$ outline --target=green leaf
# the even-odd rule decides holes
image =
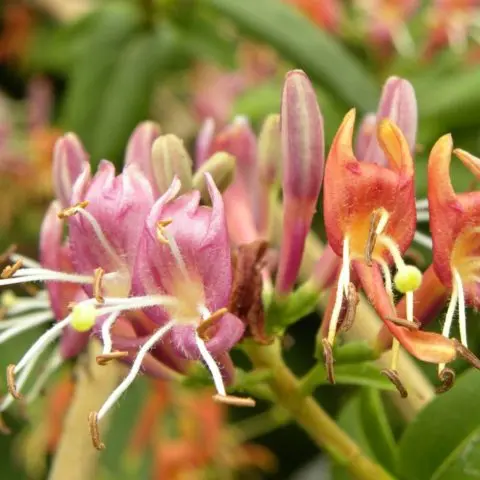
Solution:
[[[125,146],[125,142],[136,125],[147,118],[154,87],[160,73],[174,54],[175,42],[171,29],[162,27],[158,31],[141,34],[133,39],[127,44],[118,61],[107,85],[101,104],[97,106],[97,115],[94,135],[91,150],[92,157],[96,162],[102,158],[115,159],[120,159]]]
[[[360,400],[359,396],[355,396],[347,402],[345,406],[343,407],[337,420],[339,427],[347,433],[357,444],[365,455],[373,459],[373,456],[362,421],[360,406]],[[350,480],[351,478],[347,470],[342,466],[337,464],[332,464],[332,476],[333,480]]]
[[[478,393],[480,389],[480,372],[470,369],[468,372],[460,376],[454,387],[449,391],[439,396],[423,409],[406,429],[400,441],[400,471],[403,478],[410,480],[422,480],[429,479],[451,453],[470,435],[480,426],[480,410],[478,406]]]
[[[480,427],[477,427],[447,458],[444,463],[440,466],[434,474],[431,480],[448,480],[452,479],[459,480],[469,480],[475,478],[480,478]]]
[[[363,112],[375,110],[379,95],[379,90],[370,74],[337,40],[320,29],[290,6],[277,0],[207,0],[222,14],[254,37],[269,44],[275,48],[297,68],[303,68],[312,79],[337,96],[349,106],[356,106]]]
[[[393,391],[396,389],[387,378],[381,374],[378,368],[375,364],[368,362],[353,364],[335,365],[334,369],[336,384],[345,385],[364,386],[384,390]],[[312,392],[317,386],[324,385],[329,385],[324,365],[322,363],[318,363],[302,378],[302,391],[308,393]]]
[[[84,46],[72,70],[66,94],[61,113],[61,123],[65,130],[71,130],[78,134],[85,144],[87,151],[91,151],[99,108],[117,61],[126,43],[140,26],[140,18],[136,9],[125,4],[124,8],[112,10],[98,21],[95,29]]]
[[[393,434],[389,423],[379,391],[374,389],[362,389],[360,407],[363,427],[372,450],[379,463],[392,473],[396,471],[398,452]]]

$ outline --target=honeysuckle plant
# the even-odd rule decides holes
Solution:
[[[286,74],[280,112],[266,119],[258,138],[247,119],[239,116],[216,132],[214,121],[205,121],[196,142],[194,163],[182,141],[150,121],[139,124],[128,141],[122,172],[103,159],[94,174],[80,140],[70,132],[59,139],[54,149],[53,176],[56,197],[48,210],[41,230],[39,262],[9,250],[4,256],[11,262],[2,270],[2,288],[42,281],[46,288],[30,297],[18,297],[7,290],[1,295],[7,318],[1,325],[0,343],[36,325],[54,322],[7,372],[8,393],[0,405],[2,413],[18,398],[41,355],[59,340],[44,371],[26,398],[32,401],[52,372],[66,360],[83,352],[91,337],[100,340],[103,350],[95,359],[102,369],[114,362],[122,362],[130,371],[87,418],[94,448],[103,449],[99,424],[142,372],[171,382],[194,377],[202,362],[216,391],[214,401],[231,406],[255,406],[255,397],[272,402],[283,412],[279,418],[294,418],[334,459],[350,458],[347,467],[356,478],[392,478],[382,467],[369,459],[308,394],[320,371],[323,381],[335,382],[334,360],[353,363],[376,358],[392,346],[391,366],[382,371],[405,398],[408,394],[397,368],[400,346],[418,360],[439,365],[440,378],[446,382],[446,365],[460,355],[478,367],[480,362],[468,348],[465,332],[466,305],[477,306],[476,193],[454,194],[447,174],[453,142],[449,136],[441,137],[430,155],[428,199],[433,247],[433,267],[423,275],[419,267],[405,263],[404,257],[416,235],[418,204],[415,197],[416,104],[413,89],[407,81],[393,76],[386,82],[377,113],[365,116],[354,147],[355,110],[350,110],[340,125],[325,160],[324,121],[313,86],[305,73],[297,69]],[[280,340],[287,328],[312,310],[325,292],[330,296],[317,337],[326,361],[299,382],[282,361]],[[342,351],[337,339],[355,323],[357,303],[369,301],[386,327],[374,344]],[[319,202],[328,245],[307,278],[301,271],[304,254],[313,235],[311,228]],[[438,304],[450,298],[443,335],[420,328],[438,313]],[[249,373],[236,369],[229,352],[236,348],[248,354],[254,367]],[[437,282],[439,296],[423,306],[417,301],[431,282]],[[455,153],[477,176],[480,160],[461,150]],[[461,324],[460,342],[451,338],[450,329],[457,305]],[[377,382],[387,389],[394,387],[375,370]]]

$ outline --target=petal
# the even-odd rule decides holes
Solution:
[[[215,357],[231,350],[242,337],[245,329],[243,322],[237,317],[227,312],[212,329],[214,329],[214,333],[206,332],[210,338],[205,342],[209,352]],[[192,325],[177,325],[172,330],[172,342],[178,354],[188,359],[201,359],[201,355],[195,340],[195,327]]]
[[[371,141],[376,141],[375,133],[376,129],[376,114],[370,113],[363,118],[358,131],[355,144],[355,154],[358,158],[363,159],[367,159],[367,153],[369,146]],[[372,158],[372,155],[369,155],[368,158]]]
[[[464,209],[453,189],[450,178],[450,165],[453,143],[451,135],[443,135],[436,143],[432,149],[428,163],[428,194],[430,221],[430,227],[433,244],[433,261],[436,274],[447,285],[451,285],[451,257],[453,248],[457,235],[463,227],[465,222]]]
[[[203,164],[209,157],[212,148],[212,144],[215,132],[215,122],[213,118],[207,118],[203,123],[197,136],[195,144],[195,163],[196,169],[200,168]]]
[[[391,333],[410,354],[423,361],[433,363],[448,363],[456,358],[456,350],[453,341],[435,333],[420,331],[413,331],[396,325],[388,319],[396,316],[395,310],[385,289],[382,276],[380,270],[376,264],[371,267],[366,266],[363,262],[355,261],[354,266],[355,270],[359,277],[361,285],[369,300]]]

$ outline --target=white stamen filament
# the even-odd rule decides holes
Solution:
[[[458,301],[458,295],[457,284],[455,281],[452,289],[452,293],[447,312],[444,325],[442,331],[442,335],[447,338],[449,338],[452,324],[453,323],[454,315]]]
[[[100,243],[106,252],[116,264],[122,264],[122,261],[113,248],[105,236],[101,227],[93,215],[92,215],[87,211],[83,208],[79,208],[75,211],[79,214],[85,219],[86,219],[92,228]]]
[[[398,247],[396,243],[389,237],[385,235],[380,235],[377,240],[385,246],[391,255],[394,261],[397,270],[400,270],[405,267],[405,263],[402,257]]]
[[[168,242],[171,252],[175,259],[177,265],[186,279],[189,279],[188,271],[182,255],[180,251],[179,247],[174,237],[168,230],[165,226],[163,233]]]
[[[414,239],[413,240],[420,245],[426,248],[432,250],[433,246],[432,238],[428,235],[422,232],[418,231],[416,231],[414,235]]]
[[[26,329],[31,328],[53,319],[53,312],[47,309],[40,312],[28,313],[25,315],[20,315],[17,317],[9,318],[5,320],[0,321],[0,330],[7,330],[13,327],[20,326],[20,325],[25,326],[27,325]],[[43,322],[41,319],[45,316]],[[32,326],[32,320],[34,323]],[[35,323],[37,321],[40,323]],[[2,343],[1,339],[0,343]]]
[[[417,212],[417,222],[428,222],[430,217],[429,216],[429,211],[427,210],[425,211],[423,211]]]
[[[29,282],[46,281],[55,281],[71,283],[85,284],[89,284],[93,283],[93,277],[88,276],[58,272],[50,273],[44,273],[15,275],[10,278],[0,279],[0,286],[4,286]]]
[[[414,323],[414,295],[413,291],[409,291],[405,293],[406,299],[406,313],[407,321]]]
[[[104,322],[101,329],[103,348],[103,354],[107,354],[111,353],[112,349],[112,341],[110,333],[112,327],[114,323],[120,314],[120,312],[113,312]]]
[[[342,265],[339,276],[338,281],[334,305],[328,330],[328,342],[333,345],[336,333],[339,317],[341,310],[344,292],[348,287],[348,283],[346,283],[349,278],[350,263],[349,256],[349,238],[345,236],[343,244],[343,252]]]
[[[37,268],[42,267],[40,263],[34,260],[24,256],[17,253],[12,253],[14,254],[9,255],[10,260],[15,263],[16,262],[21,261],[24,266],[33,268]]]
[[[195,332],[195,339],[200,352],[202,357],[206,364],[212,376],[214,383],[216,389],[219,395],[223,396],[227,395],[220,370],[217,364],[212,356],[206,347],[205,342]]]
[[[11,320],[0,322],[0,329],[8,329],[0,334],[0,344],[1,344],[25,331],[29,330],[42,324],[53,320],[53,315],[51,311],[47,311],[28,315]]]
[[[460,275],[457,270],[454,269],[453,272],[456,285],[458,293],[458,298],[459,320],[460,340],[465,347],[468,347],[467,342],[467,334],[466,315],[466,311],[465,296],[462,281]]]
[[[36,360],[50,343],[52,343],[55,339],[59,337],[63,329],[70,323],[71,314],[64,319],[57,323],[51,328],[42,335],[30,348],[24,355],[20,361],[16,366],[14,370],[14,374],[16,374],[22,370],[31,361],[36,361]]]
[[[428,198],[424,198],[426,199],[417,200],[416,203],[416,208],[417,210],[426,209],[428,208]]]
[[[150,296],[134,297],[123,299],[117,299],[116,305],[110,305],[115,302],[111,299],[105,298],[105,303],[109,302],[109,306],[97,309],[96,312],[96,316],[129,310],[133,310],[156,306],[175,306],[179,303],[177,297],[162,295],[148,295]]]
[[[34,384],[26,396],[27,403],[33,402],[38,396],[41,392],[43,388],[50,378],[53,373],[63,364],[63,360],[58,350],[55,350],[50,357],[45,367],[38,377]]]
[[[391,272],[389,267],[387,263],[384,259],[380,258],[376,260],[377,262],[380,266],[382,270],[383,275],[385,284],[385,288],[389,296],[392,303],[392,305],[394,301],[393,290],[393,285]]]
[[[48,300],[38,296],[33,298],[19,298],[15,301],[14,305],[8,308],[8,316],[10,317],[27,312],[34,310],[40,309],[44,310],[50,308],[50,304]],[[0,329],[2,324],[0,321]]]
[[[133,363],[129,373],[117,388],[111,394],[98,412],[97,417],[97,421],[101,420],[133,382],[140,371],[145,357],[153,346],[175,325],[175,321],[171,319],[171,321],[159,328],[144,344],[140,349]]]

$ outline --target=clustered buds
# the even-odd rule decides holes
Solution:
[[[96,361],[103,366],[116,359],[131,365],[129,373],[98,410],[89,414],[89,425],[95,447],[103,449],[98,425],[142,370],[155,377],[170,378],[174,372],[186,375],[193,361],[202,361],[210,373],[217,392],[213,400],[236,406],[254,406],[254,400],[226,393],[235,373],[229,352],[247,336],[259,344],[269,344],[273,338],[268,319],[269,305],[285,305],[299,292],[318,295],[320,288],[332,286],[320,334],[329,381],[335,382],[334,359],[336,337],[353,325],[361,289],[386,325],[376,343],[393,349],[392,366],[383,371],[403,397],[408,394],[396,369],[400,345],[420,360],[439,364],[440,392],[452,386],[455,373],[445,365],[460,355],[479,368],[480,362],[467,348],[465,306],[479,307],[480,199],[476,191],[457,195],[450,184],[448,168],[453,147],[451,136],[443,136],[432,149],[429,161],[428,204],[433,245],[433,265],[423,275],[417,266],[405,264],[404,257],[415,236],[418,205],[415,200],[413,152],[415,148],[417,114],[414,90],[407,80],[391,77],[385,85],[377,113],[364,117],[354,149],[355,110],[348,111],[333,141],[325,164],[323,119],[312,84],[304,72],[296,70],[286,75],[280,113],[267,117],[258,140],[248,121],[241,116],[217,132],[213,121],[206,121],[196,141],[195,168],[182,140],[171,134],[161,134],[158,124],[142,122],[128,140],[123,171],[117,175],[114,165],[104,159],[92,176],[87,155],[78,137],[68,132],[55,145],[53,172],[56,198],[46,213],[40,234],[39,263],[10,250],[1,258],[12,262],[1,271],[0,287],[44,281],[47,290],[33,292],[31,297],[19,298],[7,290],[1,298],[7,319],[0,334],[0,344],[25,330],[54,321],[53,326],[38,338],[17,364],[10,364],[7,374],[9,394],[0,403],[1,413],[20,395],[41,354],[52,350],[45,371],[26,398],[33,399],[51,374],[64,360],[81,353],[92,334],[100,339],[104,348]],[[328,245],[305,288],[293,292],[322,187],[324,221]],[[451,294],[442,334],[422,331],[421,327]],[[280,245],[269,244],[281,184],[283,211]],[[480,171],[480,159],[458,149],[453,151],[478,178]],[[449,337],[455,309],[459,308],[460,342]],[[427,301],[414,303],[414,296]],[[50,347],[59,338],[59,348]],[[396,303],[396,293],[404,296]]]

